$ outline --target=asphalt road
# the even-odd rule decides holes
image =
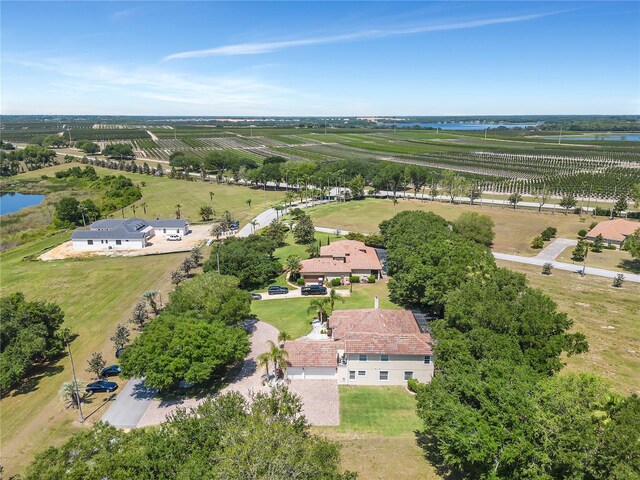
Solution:
[[[136,427],[157,393],[155,389],[144,386],[144,379],[134,378],[127,382],[103,416],[101,420],[118,428],[129,429]]]

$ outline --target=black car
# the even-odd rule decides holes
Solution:
[[[126,347],[121,347],[116,350],[115,355],[116,358],[120,358],[121,354],[126,350]]]
[[[93,382],[87,385],[86,390],[88,392],[111,392],[115,391],[118,387],[117,383],[104,380]]]
[[[102,377],[116,376],[120,374],[121,372],[121,368],[117,365],[112,365],[102,369],[101,374]]]
[[[270,286],[268,289],[268,294],[271,295],[286,294],[290,291],[287,287],[275,286]]]
[[[327,288],[323,286],[319,285],[310,285],[306,286],[301,287],[301,294],[304,295],[323,295],[327,294]]]
[[[262,299],[262,295],[258,293],[251,293],[251,299],[254,300],[260,300]]]

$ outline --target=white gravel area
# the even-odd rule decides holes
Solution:
[[[65,242],[42,254],[39,258],[44,261],[60,260],[68,258],[85,258],[95,256],[126,257],[190,251],[197,244],[210,238],[209,231],[211,226],[207,225],[194,225],[190,226],[191,232],[187,235],[183,236],[181,241],[170,241],[165,238],[163,234],[157,234],[148,241],[150,245],[142,249],[122,250],[77,251],[73,250],[71,241]]]
[[[271,325],[263,322],[256,322],[251,339],[251,350],[243,365],[241,372],[231,384],[222,389],[221,394],[227,393],[231,391],[237,391],[248,399],[250,392],[266,391],[269,387],[262,386],[263,371],[257,368],[257,356],[269,349],[266,341],[270,340],[277,343],[278,330]],[[174,412],[179,408],[191,408],[196,407],[203,402],[206,398],[192,398],[176,401],[153,400],[136,426],[143,427],[163,423],[168,415]]]
[[[337,426],[340,424],[339,403],[339,396],[337,380],[312,380],[292,379],[289,384],[289,389],[302,398],[303,406],[303,413],[311,425],[320,426]]]

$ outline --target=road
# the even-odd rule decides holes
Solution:
[[[139,378],[133,378],[127,382],[103,416],[101,420],[118,428],[129,429],[136,427],[151,403],[157,392],[155,389],[144,386],[144,380]]]

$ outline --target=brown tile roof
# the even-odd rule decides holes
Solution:
[[[342,310],[334,311],[328,320],[334,340],[344,340],[346,353],[398,354],[417,355],[417,354],[428,355],[432,354],[430,335],[421,333],[414,317],[410,311],[402,310],[372,309],[363,309],[359,310]]]
[[[337,364],[337,348],[344,348],[343,342],[337,342],[329,340],[311,340],[304,338],[293,341],[286,341],[283,348],[288,352],[287,362],[289,366],[298,367],[335,367]]]
[[[382,267],[374,249],[365,245],[363,242],[352,240],[343,240],[334,242],[329,245],[321,247],[320,252],[321,257],[345,258],[347,264],[353,270],[380,270]]]
[[[605,240],[608,240],[622,242],[630,235],[640,228],[640,222],[636,222],[624,219],[615,219],[598,223],[598,225],[588,232],[587,237],[591,238],[591,237],[595,238],[598,234],[602,234]]]
[[[330,258],[311,258],[313,259],[302,260],[300,273],[303,274],[317,273],[321,274],[326,273],[343,273],[347,274],[351,272],[349,265],[341,261],[337,261]]]

